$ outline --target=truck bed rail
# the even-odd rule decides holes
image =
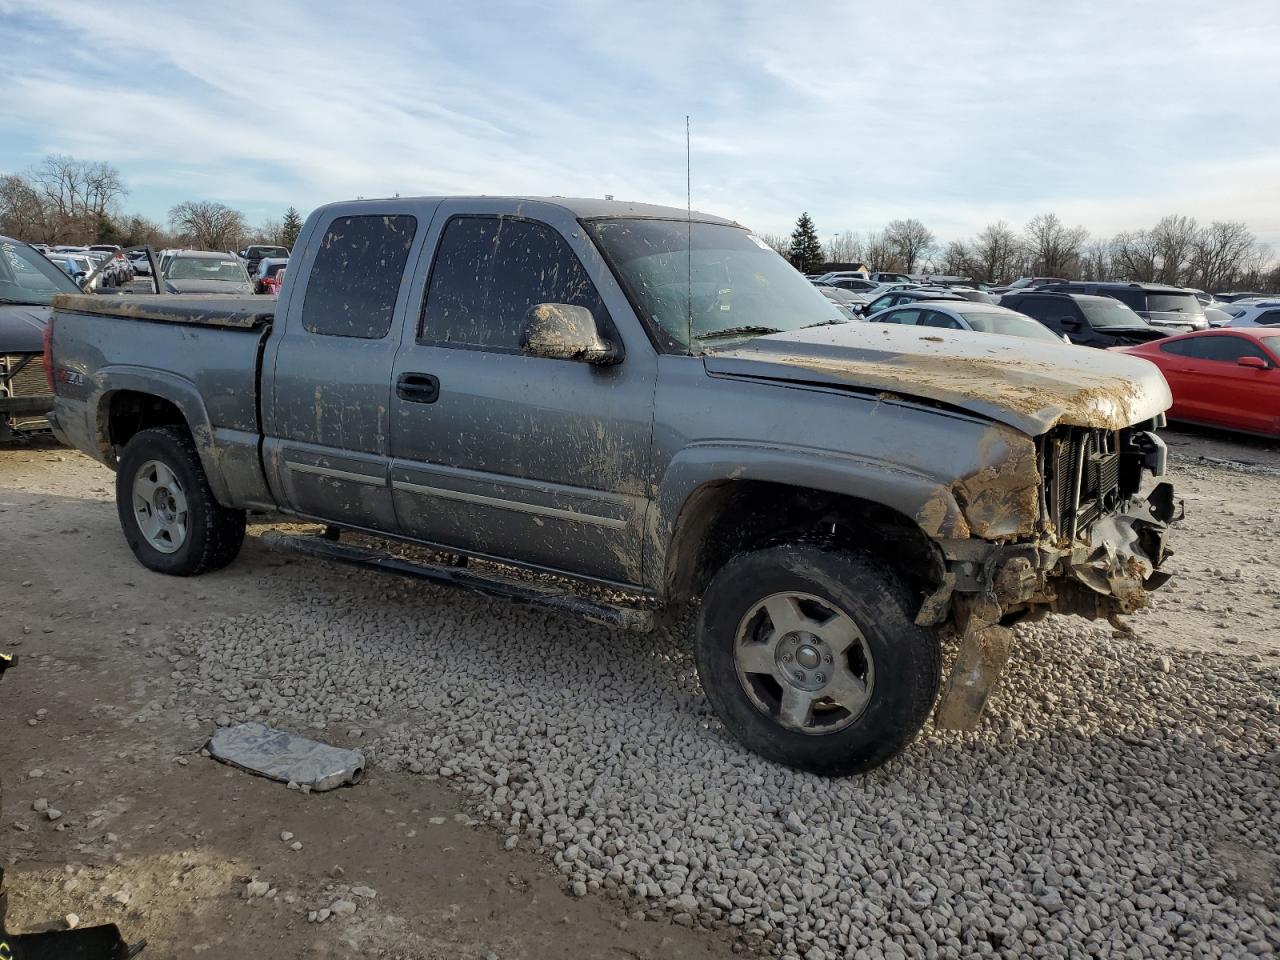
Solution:
[[[245,329],[257,329],[273,322],[276,298],[263,296],[244,297],[166,294],[123,295],[119,296],[62,294],[55,297],[53,303],[55,310],[146,321]]]

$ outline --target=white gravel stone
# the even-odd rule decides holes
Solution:
[[[330,910],[333,915],[343,917],[353,915],[357,909],[357,904],[352,901],[344,899],[338,899],[331,904]]]
[[[250,899],[265,897],[271,889],[270,883],[264,881],[253,880],[247,883],[245,887],[245,898]]]
[[[833,960],[842,957],[1165,955],[1243,956],[1280,947],[1275,912],[1280,842],[1280,661],[1174,651],[1140,640],[1116,640],[1108,627],[1057,616],[1017,631],[1014,657],[976,733],[944,733],[928,727],[902,757],[866,776],[830,781],[769,764],[746,751],[721,728],[700,692],[685,636],[629,634],[539,610],[374,577],[338,579],[317,564],[271,613],[228,618],[174,633],[191,663],[168,706],[191,718],[256,707],[267,721],[304,730],[378,721],[363,743],[383,766],[436,772],[465,797],[473,816],[543,849],[577,897],[597,889],[622,898],[633,920],[651,916],[730,925],[766,954]]]

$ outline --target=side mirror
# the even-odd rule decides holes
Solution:
[[[1268,365],[1263,358],[1255,356],[1242,356],[1237,359],[1237,365],[1243,367],[1263,370],[1268,369]]]
[[[1081,323],[1079,319],[1071,317],[1064,317],[1059,321],[1061,326],[1067,330],[1078,331],[1081,327]]]
[[[526,315],[521,340],[522,351],[528,355],[551,359],[575,360],[598,365],[616,364],[622,360],[622,350],[601,336],[591,311],[581,306],[559,303],[540,303],[531,307]]]

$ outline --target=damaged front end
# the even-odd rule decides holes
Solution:
[[[1162,566],[1171,553],[1166,544],[1170,523],[1182,516],[1171,482],[1159,481],[1145,497],[1140,492],[1146,476],[1163,477],[1168,460],[1164,443],[1153,431],[1165,422],[1162,414],[1151,421],[1121,430],[1060,426],[1035,440],[1036,496],[1030,498],[1025,484],[1003,496],[971,500],[985,514],[970,524],[977,536],[939,541],[947,568],[941,586],[924,600],[916,619],[920,625],[950,624],[960,637],[960,650],[937,713],[938,725],[948,729],[973,729],[1009,655],[1012,637],[1009,627],[1018,621],[1038,619],[1051,612],[1105,619],[1126,632],[1118,617],[1144,607],[1149,593],[1163,585],[1171,576]],[[1012,537],[980,539],[995,523],[1018,533]],[[973,477],[957,484],[957,499],[964,505]],[[1025,448],[1007,462],[1025,461],[1031,452]],[[1001,517],[996,502],[1007,504],[1007,515]],[[1028,472],[1020,466],[1014,472],[1022,477]]]

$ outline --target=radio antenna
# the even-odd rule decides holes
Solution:
[[[686,114],[686,178],[687,234],[686,257],[687,285],[687,328],[689,351],[693,352],[692,318],[691,241],[691,151],[690,117]]]

